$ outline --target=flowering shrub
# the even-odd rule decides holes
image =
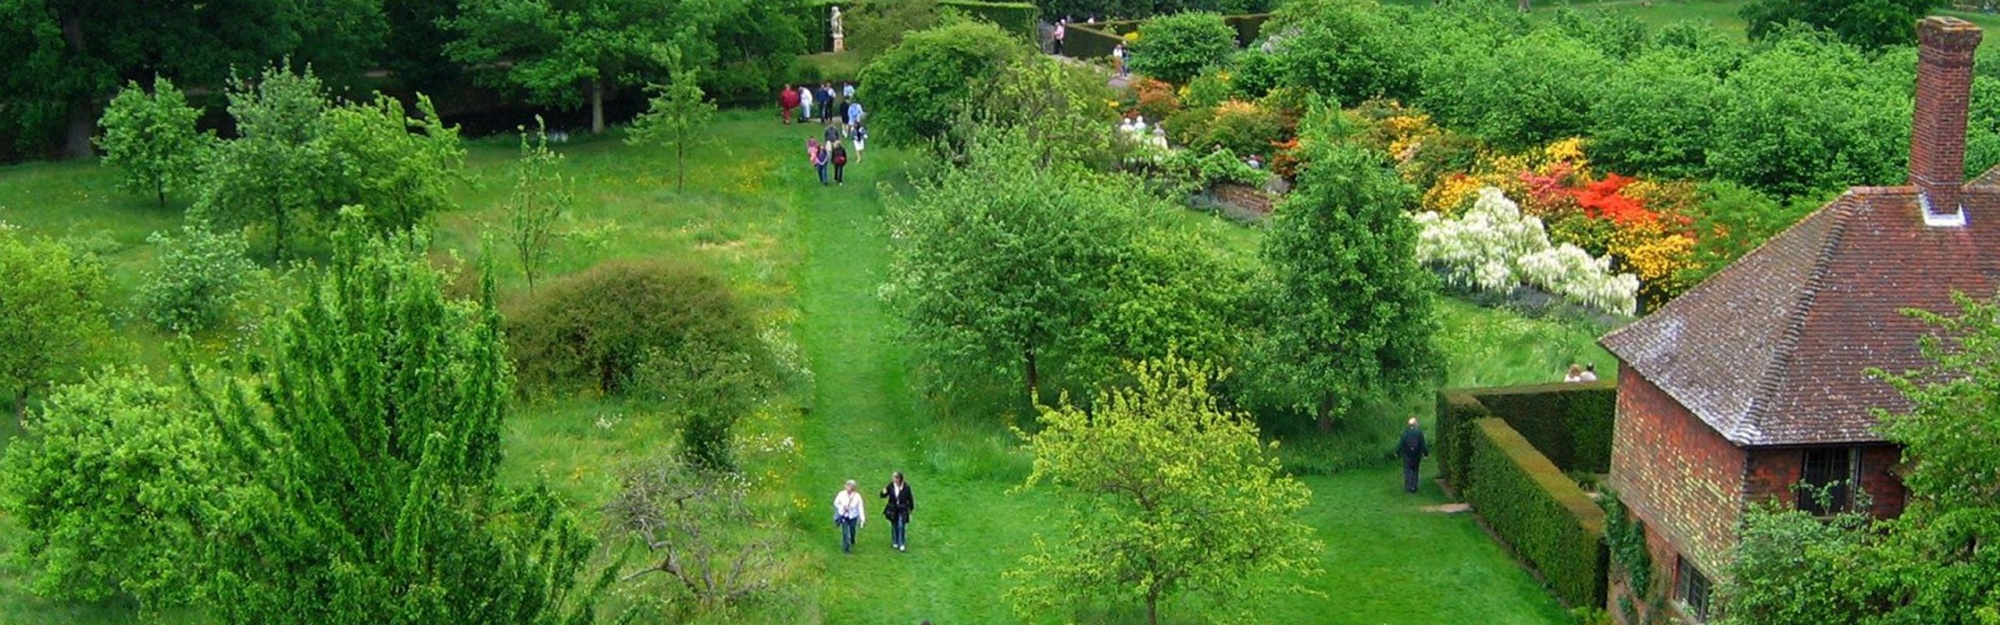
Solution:
[[[1227,101],[1216,107],[1202,142],[1189,144],[1198,147],[1219,145],[1238,154],[1268,154],[1273,148],[1273,143],[1281,139],[1284,128],[1282,122],[1274,112],[1254,103],[1239,101]]]
[[[1156,122],[1164,120],[1182,109],[1180,100],[1173,87],[1165,82],[1148,78],[1134,80],[1131,86],[1136,94],[1135,112],[1149,120]]]
[[[1540,218],[1523,214],[1519,206],[1496,187],[1480,188],[1477,200],[1463,216],[1454,220],[1431,210],[1414,217],[1421,227],[1416,253],[1420,261],[1439,270],[1452,284],[1489,291],[1509,291],[1522,284],[1534,286],[1577,304],[1616,314],[1632,314],[1637,308],[1638,276],[1612,272],[1609,257],[1594,257],[1576,245],[1552,243]]]
[[[1180,99],[1185,107],[1209,107],[1218,105],[1231,99],[1235,92],[1231,71],[1220,67],[1207,70],[1193,79],[1179,90]]]

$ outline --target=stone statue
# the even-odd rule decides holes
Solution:
[[[836,6],[831,9],[830,21],[833,52],[844,52],[844,39],[843,20],[840,8]]]

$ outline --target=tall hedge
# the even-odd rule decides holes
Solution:
[[[939,6],[959,10],[975,18],[991,22],[1012,34],[1034,41],[1039,35],[1039,27],[1040,9],[1033,4],[1024,2],[987,2],[975,0],[939,0]]]
[[[1605,605],[1607,551],[1604,541],[1606,518],[1603,510],[1519,433],[1498,418],[1481,418],[1468,424],[1466,473],[1461,493],[1494,532],[1502,538],[1526,564],[1540,572],[1545,583],[1564,604],[1573,607],[1595,607]]]
[[[1461,423],[1485,416],[1502,418],[1562,470],[1601,473],[1609,472],[1616,403],[1616,383],[1612,379],[1589,383],[1561,383],[1513,387],[1445,390],[1439,393],[1437,421],[1440,432],[1448,432],[1453,422]],[[1448,481],[1454,480],[1453,464],[1463,458],[1453,458],[1454,448],[1441,434],[1438,453]]]
[[[1441,471],[1447,483],[1462,488],[1468,455],[1460,451],[1468,448],[1467,437],[1471,435],[1470,423],[1475,420],[1493,416],[1475,396],[1463,390],[1445,390],[1438,393],[1435,424],[1437,434],[1435,454]]]

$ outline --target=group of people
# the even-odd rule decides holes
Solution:
[[[902,473],[898,471],[892,473],[891,481],[878,492],[878,498],[886,500],[882,513],[891,526],[892,547],[899,552],[907,551],[907,526],[914,508],[914,500],[912,492]],[[841,532],[843,553],[851,553],[857,537],[858,530],[866,524],[865,500],[856,489],[857,483],[851,479],[845,482],[843,489],[836,494],[834,501],[834,522]]]
[[[808,138],[806,144],[809,161],[816,171],[822,185],[844,185],[844,170],[850,158],[859,159],[867,138],[865,123],[866,111],[855,97],[855,85],[845,82],[837,93],[831,83],[824,83],[818,87],[786,85],[779,97],[782,122],[792,124],[794,110],[802,108],[801,123],[816,119],[826,127],[821,136]],[[816,103],[819,115],[814,117]],[[854,148],[850,155],[849,144]]]
[[[1050,52],[1057,56],[1065,55],[1069,18],[1065,17],[1057,19],[1049,33]],[[1129,75],[1127,66],[1128,54],[1124,41],[1116,43],[1111,53],[1113,68],[1118,76],[1124,77]],[[1090,16],[1086,22],[1095,24],[1096,20],[1095,16]]]
[[[1594,364],[1585,364],[1581,365],[1573,363],[1568,369],[1564,382],[1593,382],[1598,380]]]

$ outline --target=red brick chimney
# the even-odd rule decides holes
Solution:
[[[1962,194],[1968,111],[1973,72],[1974,54],[1982,38],[1982,31],[1976,26],[1959,18],[1932,16],[1918,21],[1919,53],[1914,118],[1909,166],[1909,183],[1917,187],[1929,222],[1942,225],[1963,223]]]

